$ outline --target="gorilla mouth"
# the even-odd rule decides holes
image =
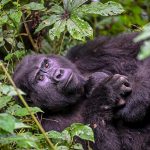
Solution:
[[[71,73],[68,78],[68,79],[65,84],[64,87],[66,89],[71,81],[73,77],[73,73]]]

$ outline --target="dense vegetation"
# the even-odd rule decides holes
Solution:
[[[75,136],[77,136],[88,141],[94,141],[94,136],[92,130],[88,125],[84,125],[77,123],[75,123],[60,133],[55,131],[50,131],[45,133],[35,117],[37,112],[42,113],[42,109],[35,107],[28,107],[23,98],[24,93],[15,88],[10,76],[13,72],[16,64],[23,56],[33,53],[46,53],[65,54],[65,51],[71,47],[78,44],[102,35],[114,35],[123,32],[143,31],[135,40],[135,42],[141,40],[146,40],[139,55],[139,59],[144,59],[150,55],[150,43],[149,39],[150,35],[150,27],[149,23],[150,19],[150,5],[149,0],[128,0],[124,1],[118,0],[111,1],[105,0],[101,0],[101,2],[91,2],[87,0],[40,0],[33,0],[35,1],[27,0],[22,1],[16,0],[1,0],[0,5],[0,60],[1,58],[0,67],[0,149],[48,149],[67,150],[72,149],[81,150],[83,149],[81,143],[76,143]],[[24,106],[21,106],[14,101],[14,96],[18,94]]]

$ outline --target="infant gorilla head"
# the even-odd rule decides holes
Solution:
[[[60,56],[52,55],[30,55],[25,57],[17,67],[14,74],[13,79],[17,87],[24,91],[27,95],[26,96],[26,100],[34,106],[37,106],[45,110],[47,109],[50,110],[55,110],[55,111],[72,104],[76,103],[83,95],[85,82],[85,78],[82,76],[78,70],[75,65],[65,58]]]

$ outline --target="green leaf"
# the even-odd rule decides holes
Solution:
[[[67,20],[67,28],[69,32],[74,39],[76,39],[80,40],[85,41],[85,37],[88,37],[93,38],[93,30],[91,26],[85,21],[81,19],[77,16],[73,15],[71,15],[71,18]]]
[[[70,132],[72,137],[77,136],[81,138],[82,139],[94,142],[94,135],[92,130],[89,126],[81,124],[82,123],[76,123],[72,124],[70,128]]]
[[[62,139],[62,134],[59,132],[51,130],[52,131],[47,132],[49,138],[56,139]]]
[[[24,9],[35,10],[44,10],[45,8],[43,4],[41,3],[32,2],[23,6]]]
[[[79,12],[81,12],[85,14],[96,14],[104,16],[109,16],[121,14],[123,11],[124,13],[124,10],[122,6],[121,5],[121,4],[114,2],[110,1],[104,4],[99,2],[94,2],[90,4],[84,5],[79,8],[76,10],[74,11]]]
[[[84,150],[82,145],[79,143],[75,143],[77,144],[74,144],[71,148],[75,150]]]
[[[0,116],[0,128],[8,132],[13,133],[13,131],[15,128],[15,118],[12,116],[6,113],[1,113]]]
[[[5,5],[11,1],[12,0],[2,0],[0,3],[1,4],[4,6]]]
[[[30,115],[30,114],[27,109],[28,108],[18,108],[14,113],[15,116],[25,116]],[[35,113],[39,112],[43,112],[40,108],[36,107],[30,107],[30,110],[33,111],[31,112],[35,114]]]
[[[51,7],[50,11],[56,14],[60,14],[59,15],[63,13],[64,11],[64,10],[61,6],[57,5],[55,5]]]
[[[6,106],[7,104],[11,99],[11,97],[9,96],[2,96],[4,97],[0,97],[0,109]]]
[[[17,135],[13,134],[14,135],[4,138],[5,137],[1,138],[0,139],[0,143],[2,144],[6,144],[15,143],[13,142],[17,143],[17,147],[22,148],[28,149],[31,148],[35,148],[39,150],[39,148],[37,144],[36,145],[37,140],[38,139],[29,132],[24,132],[26,133],[21,133]]]
[[[134,40],[134,42],[138,42],[142,40],[144,40],[150,37],[150,23],[149,23],[143,27],[143,32],[137,36]]]
[[[18,26],[20,23],[21,18],[22,14],[22,12],[18,10],[11,9],[9,12],[9,16],[15,25],[16,26]]]
[[[66,146],[59,146],[58,145],[57,150],[68,150],[70,149]]]
[[[51,40],[54,40],[56,38],[54,37],[59,38],[61,34],[61,33],[65,31],[66,21],[64,20],[60,20],[58,21],[54,24],[53,28],[49,30],[49,38],[50,36]]]
[[[83,4],[89,0],[63,0],[64,8],[67,10],[71,10],[72,11],[74,9],[79,7]]]
[[[13,59],[17,59],[15,58],[19,59],[23,57],[24,55],[25,57],[26,52],[23,50],[16,50],[15,52],[11,53],[10,53],[3,59],[7,61]],[[23,48],[23,44],[22,46],[20,45],[16,45],[19,46],[21,48]],[[19,43],[18,42],[18,44],[19,44]]]
[[[15,129],[26,128],[31,128],[31,127],[21,122],[15,122]]]
[[[141,60],[142,60],[150,56],[150,39],[149,41],[145,41],[141,48],[141,50],[139,54],[138,55],[138,59]]]
[[[52,15],[47,19],[42,21],[39,25],[35,31],[35,33],[36,33],[43,29],[44,28],[53,24],[57,21],[60,20],[60,16],[56,15]]]

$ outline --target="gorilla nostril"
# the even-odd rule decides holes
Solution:
[[[56,81],[61,81],[62,77],[63,79],[64,74],[64,70],[62,69],[58,69],[55,71],[54,78]]]

